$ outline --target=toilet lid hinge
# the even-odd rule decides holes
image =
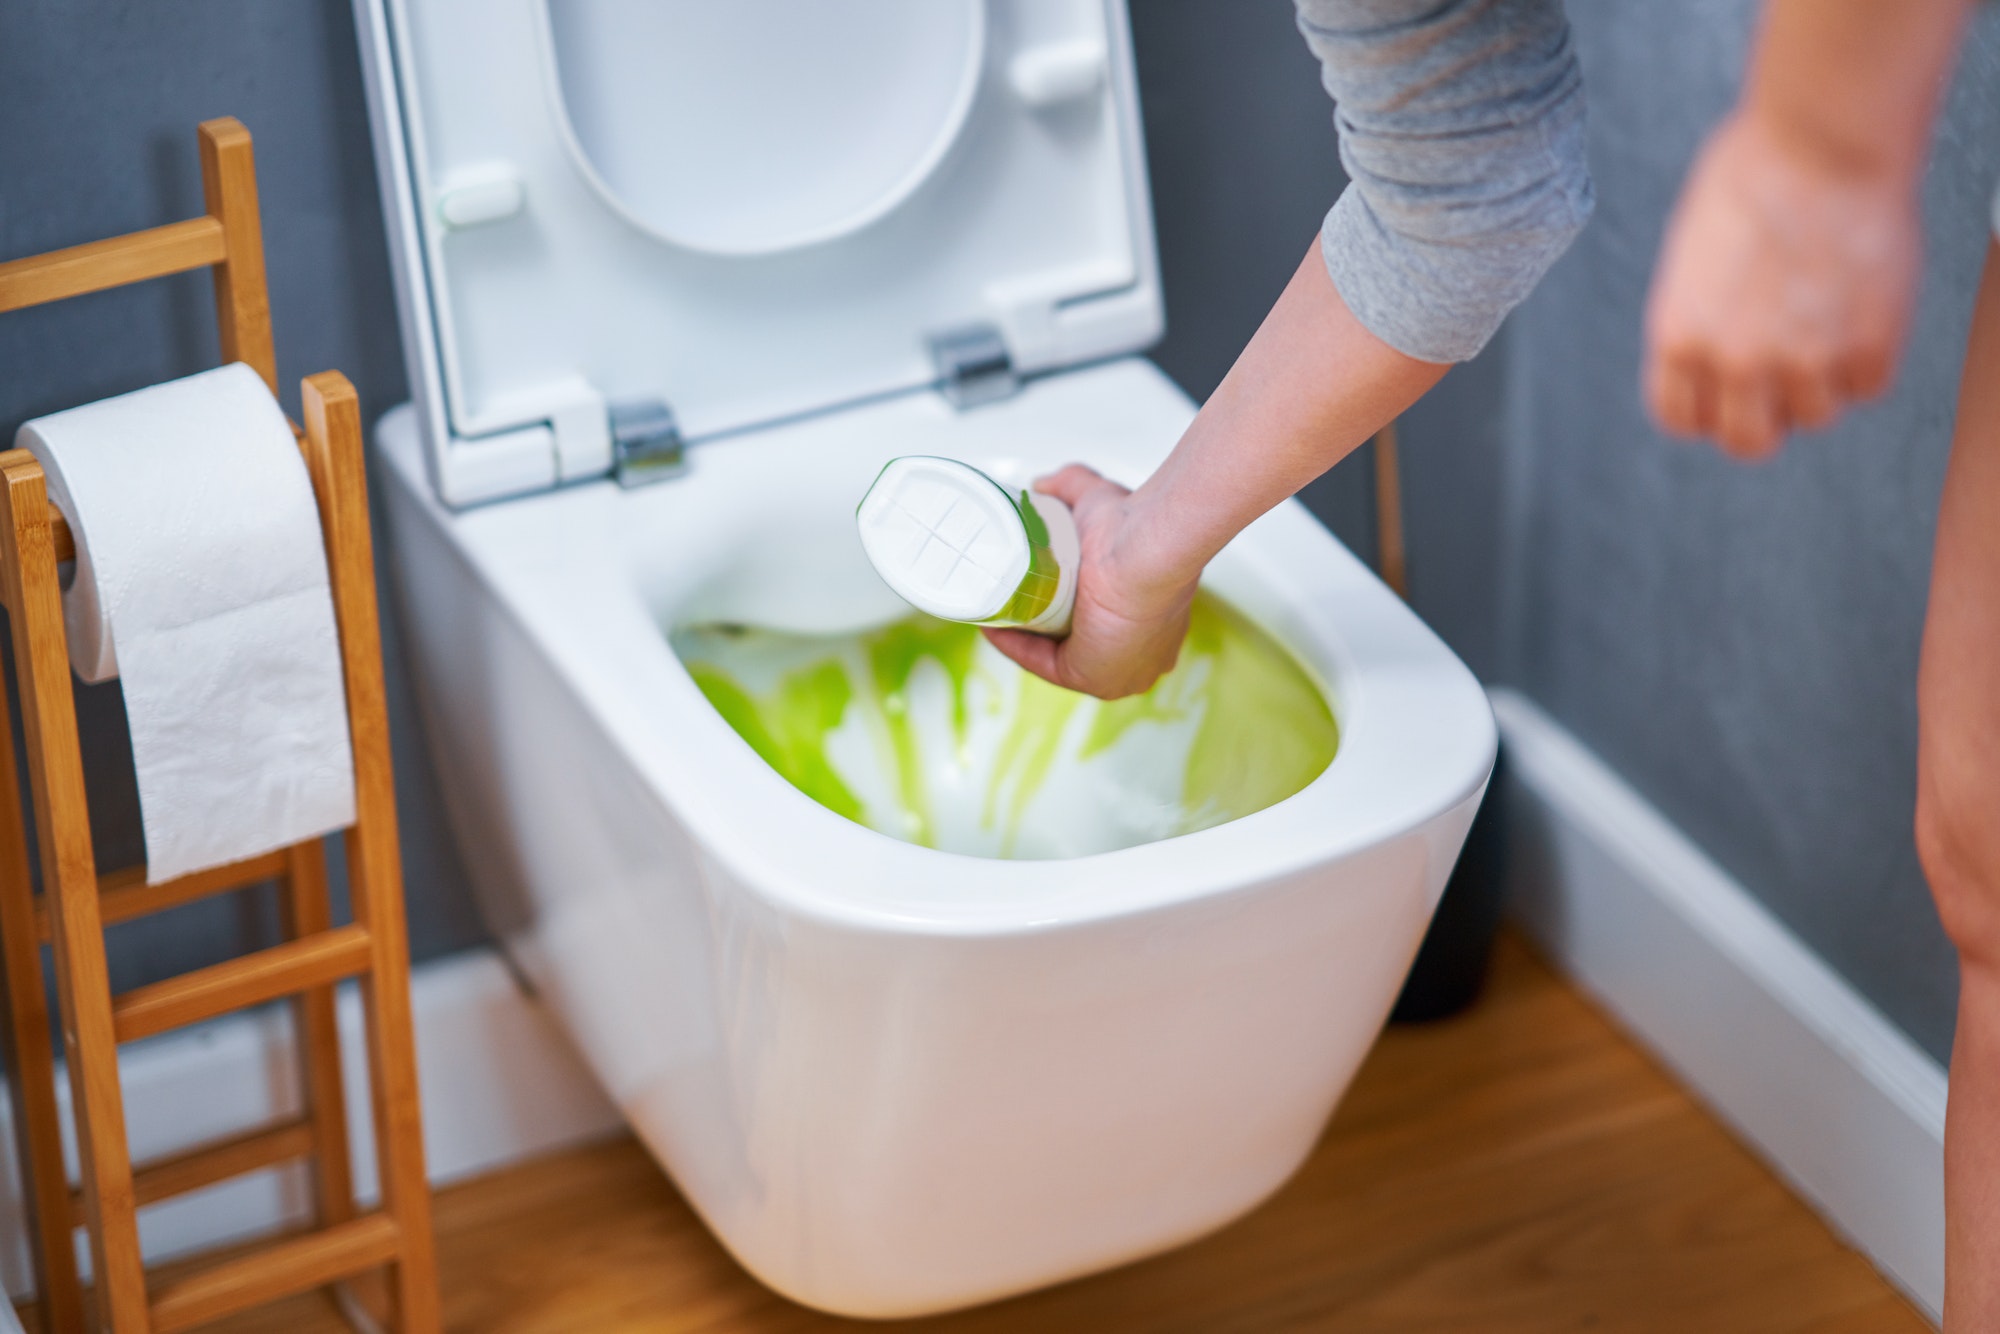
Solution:
[[[611,403],[607,409],[612,440],[613,473],[620,486],[629,488],[678,477],[687,471],[684,443],[675,416],[666,403],[656,399],[636,399]]]
[[[929,338],[930,352],[936,369],[939,392],[955,407],[963,409],[1011,396],[1020,388],[1012,357],[998,327],[987,323],[973,323],[934,333]]]

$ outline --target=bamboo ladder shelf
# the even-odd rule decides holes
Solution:
[[[43,468],[26,450],[0,452],[0,596],[11,631],[43,892],[34,893],[10,724],[0,708],[0,957],[4,964],[5,1040],[45,1331],[171,1334],[267,1301],[386,1270],[384,1325],[397,1332],[429,1334],[441,1327],[412,1034],[408,957],[357,394],[338,371],[304,380],[302,449],[317,499],[331,578],[355,770],[357,822],[344,832],[354,923],[333,927],[320,839],[150,886],[142,868],[99,875],[94,862],[56,566],[74,555],[72,535],[47,498]],[[223,360],[247,362],[275,393],[277,384],[250,135],[231,117],[198,127],[206,216],[0,265],[0,312],[196,269],[212,268]],[[302,1111],[296,1118],[134,1169],[118,1077],[118,1044],[288,996],[302,1055]],[[317,1228],[149,1289],[135,1220],[138,1208],[250,1172],[309,1158]],[[109,986],[104,926],[275,879],[286,943],[114,996]],[[334,989],[346,977],[360,978],[382,1205],[364,1214],[354,1202]],[[51,946],[81,1167],[81,1187],[71,1191],[64,1163],[40,949]],[[87,1229],[95,1281],[87,1293],[79,1279],[73,1230]]]

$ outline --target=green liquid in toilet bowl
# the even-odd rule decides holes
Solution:
[[[1320,686],[1284,648],[1227,603],[1204,591],[1195,602],[1187,643],[1174,670],[1143,695],[1106,703],[1049,685],[1006,661],[973,627],[916,614],[874,629],[839,635],[808,635],[732,625],[693,625],[674,631],[671,642],[705,697],[760,757],[799,790],[834,812],[892,837],[953,852],[1003,858],[1056,858],[1103,852],[1193,832],[1249,814],[1292,796],[1323,772],[1337,750],[1339,730]]]

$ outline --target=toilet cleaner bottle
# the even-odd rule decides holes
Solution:
[[[893,459],[881,471],[856,509],[863,550],[883,580],[913,607],[942,619],[996,627],[1013,627],[1055,637],[1069,633],[1080,545],[1071,511],[1058,499],[1035,491],[1010,489],[970,464],[941,457],[909,456]]]

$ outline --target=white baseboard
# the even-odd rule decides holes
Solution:
[[[1668,1066],[1840,1232],[1935,1320],[1943,1295],[1943,1129],[1946,1072],[1602,762],[1522,695],[1500,689],[1492,693],[1509,765],[1505,788],[1514,912],[1550,957]]]
[[[611,1133],[623,1122],[548,1018],[523,992],[496,953],[478,949],[418,967],[412,978],[428,1164],[433,1182],[444,1183]],[[142,1162],[297,1111],[297,1087],[288,1013],[276,1009],[246,1013],[130,1045],[121,1054],[133,1156]],[[302,1167],[252,1175],[148,1209],[141,1214],[142,1242],[150,1262],[303,1222],[308,1195]],[[0,1098],[0,1283],[17,1298],[33,1288],[21,1219],[21,1193],[7,1101]],[[376,1184],[358,999],[350,987],[342,996],[340,1019],[347,1066],[357,1185],[365,1198],[375,1198]],[[67,1081],[59,1081],[67,1118]]]

